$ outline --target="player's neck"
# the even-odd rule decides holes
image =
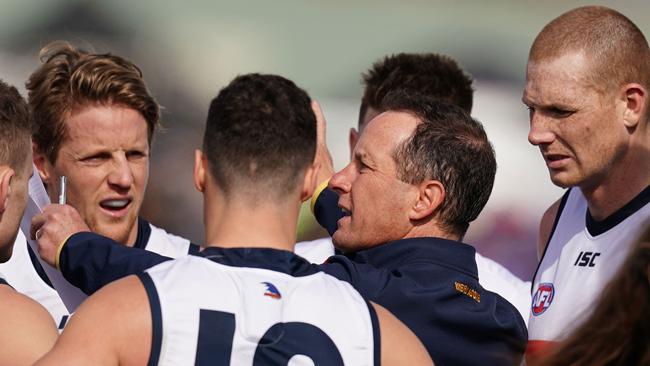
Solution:
[[[0,238],[4,238],[3,242],[0,245],[0,264],[10,259],[12,255],[14,246],[16,241],[18,237],[18,233],[19,229],[10,230],[12,225],[2,225],[6,223],[2,221],[2,217],[0,217]],[[9,221],[8,215],[5,217],[6,221]]]
[[[626,204],[631,201],[642,191],[650,185],[650,170],[647,166],[647,162],[650,161],[650,155],[641,153],[636,156],[633,161],[616,165],[598,185],[581,187],[581,191],[587,200],[590,214],[596,220],[601,221],[610,216]],[[643,155],[642,159],[639,155]]]
[[[235,200],[212,202],[211,204],[205,203],[205,221],[206,247],[213,246],[230,248],[241,247],[249,247],[270,248],[293,251],[295,245],[297,221],[300,207],[296,198],[295,203],[289,203],[290,200],[282,204],[263,203],[252,206],[248,201]]]

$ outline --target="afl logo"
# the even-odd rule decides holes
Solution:
[[[537,316],[545,312],[550,306],[553,300],[554,296],[554,287],[552,283],[541,283],[538,288],[532,299],[532,304],[531,308],[533,316]]]

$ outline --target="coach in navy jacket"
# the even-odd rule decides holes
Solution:
[[[332,234],[337,247],[347,254],[331,257],[320,269],[342,280],[350,282],[363,296],[384,306],[411,328],[422,341],[437,365],[497,365],[518,364],[524,351],[527,334],[524,322],[516,309],[500,296],[485,290],[479,285],[474,249],[460,241],[470,222],[478,216],[491,193],[496,167],[493,151],[481,125],[459,109],[424,97],[393,93],[384,102],[386,110],[367,125],[355,149],[352,163],[331,178],[330,188],[319,195],[315,207],[316,216]],[[91,233],[77,233],[68,239],[58,259],[58,265],[67,279],[88,293],[117,278],[136,273],[169,258],[116,245],[110,240]],[[321,158],[327,154],[323,144]]]

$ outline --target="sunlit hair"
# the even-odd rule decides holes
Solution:
[[[16,171],[16,175],[21,175],[25,170],[27,157],[31,148],[30,138],[31,130],[31,116],[27,104],[15,87],[0,80],[0,165],[7,165]]]
[[[487,202],[493,187],[496,171],[496,161],[495,154],[481,123],[471,117],[460,108],[454,105],[445,103],[431,97],[403,91],[388,93],[382,103],[387,111],[393,111],[409,113],[420,120],[412,136],[395,149],[393,156],[397,167],[397,175],[400,180],[412,184],[416,184],[429,180],[438,180],[444,187],[446,195],[436,215],[442,226],[449,232],[457,235],[462,238],[472,221],[476,219]]]
[[[154,131],[159,126],[159,106],[146,87],[140,69],[133,63],[123,58],[109,53],[103,54],[89,53],[76,48],[67,42],[57,41],[46,45],[40,52],[40,58],[43,63],[30,77],[27,83],[29,105],[32,109],[34,118],[33,140],[41,152],[46,154],[51,163],[55,162],[60,145],[66,134],[65,120],[80,108],[97,105],[104,106],[117,105],[137,110],[147,122],[149,143],[151,143]]]
[[[362,76],[362,83],[364,87],[364,94],[362,98],[359,114],[359,125],[361,129],[366,112],[369,107],[381,112],[385,111],[382,101],[387,94],[399,90],[404,90],[408,92],[416,92],[458,106],[470,115],[473,101],[472,78],[463,71],[454,59],[448,56],[434,53],[417,54],[411,53],[402,53],[388,56],[377,62],[367,71]]]
[[[627,258],[616,275],[605,288],[593,312],[580,327],[570,334],[566,340],[559,344],[548,357],[539,361],[534,365],[574,365],[578,366],[603,365],[650,365],[650,300],[650,222],[645,224],[645,230],[633,246]]]
[[[289,80],[277,75],[249,74],[237,77],[212,100],[208,114],[203,144],[209,165],[209,170],[221,190],[229,197],[233,195],[244,196],[251,202],[256,202],[260,199],[267,200],[285,201],[287,196],[298,188],[308,166],[313,162],[316,148],[316,119],[311,107],[311,100],[307,93]]]
[[[629,83],[638,83],[650,91],[650,52],[647,40],[637,26],[629,19],[617,11],[601,6],[587,6],[574,9],[561,15],[545,26],[536,38],[530,50],[529,60],[533,62],[545,60],[551,60],[569,54],[582,52],[588,59],[590,63],[589,78],[600,91],[612,90],[616,91],[620,86]]]

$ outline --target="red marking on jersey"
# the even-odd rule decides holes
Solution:
[[[527,344],[526,352],[525,353],[526,363],[529,364],[534,361],[538,361],[549,354],[552,349],[556,346],[558,342],[553,341],[535,340],[529,340]]]
[[[281,295],[279,294],[269,292],[265,292],[264,295],[275,299],[280,299],[281,297]]]

